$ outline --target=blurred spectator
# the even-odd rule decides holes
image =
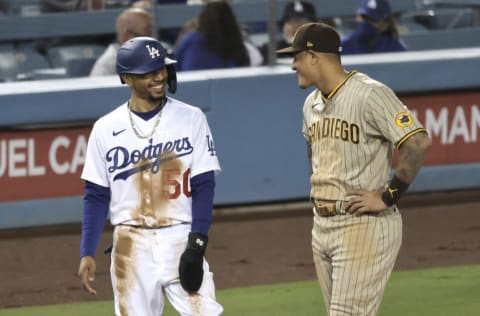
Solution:
[[[159,32],[159,38],[169,43],[174,43],[180,31],[180,28],[162,28]],[[140,8],[147,10],[149,10],[151,5],[151,0],[131,0],[131,7]],[[157,0],[157,5],[172,4],[187,4],[187,0]]]
[[[359,54],[403,51],[407,50],[406,46],[400,41],[395,19],[392,13],[390,5],[387,0],[362,0],[360,5],[356,12],[356,28],[352,33],[347,35],[342,38],[342,54]]]
[[[134,37],[141,36],[150,36],[152,32],[152,24],[151,15],[145,10],[138,8],[127,8],[117,17],[116,24],[117,41],[109,45],[104,52],[95,63],[90,73],[90,76],[99,76],[112,75],[116,74],[116,57],[119,47],[125,42]]]
[[[291,46],[296,30],[305,23],[317,21],[315,6],[308,1],[300,1],[296,0],[288,3],[286,5],[283,12],[280,24],[281,34],[281,38],[277,40],[276,50]],[[260,48],[265,65],[268,59],[268,52],[269,42],[263,44]]]
[[[74,11],[87,10],[100,10],[104,8],[104,0],[40,0],[40,11],[45,13],[62,12]]]
[[[262,57],[259,51],[251,44],[244,41],[244,37],[235,15],[228,1],[213,1],[205,4],[202,9],[197,18],[187,22],[187,26],[182,31],[176,45],[175,56],[177,60],[176,69],[180,71],[236,67],[244,67],[252,65],[260,65],[262,62]]]
[[[32,42],[32,46],[39,52],[44,55],[47,55],[50,48],[59,46],[83,44],[106,45],[110,40],[110,35],[106,35],[102,34],[102,35],[68,36],[64,36],[48,38],[40,38],[36,39]],[[77,11],[91,11],[102,10],[104,7],[105,0],[38,0],[38,4],[40,13],[57,13]],[[28,15],[32,15],[31,11]]]
[[[182,4],[180,3],[189,4],[204,4],[208,2],[210,0],[157,0],[158,5],[159,4],[172,4],[177,3]],[[136,5],[142,6],[149,5],[150,1],[151,0],[131,0],[132,6],[138,6]],[[215,0],[213,1],[217,1],[219,0]]]
[[[0,0],[0,13],[7,13],[9,8],[9,2],[6,0]]]
[[[150,5],[151,0],[131,0],[131,5],[134,7],[143,7],[143,8],[151,6]],[[187,4],[187,0],[157,0],[157,3],[161,5],[162,4]]]

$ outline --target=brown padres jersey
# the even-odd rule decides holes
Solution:
[[[314,91],[306,98],[303,109],[304,118],[303,127],[303,133],[311,149],[312,155],[311,198],[326,200],[347,200],[345,193],[353,189],[376,190],[384,190],[390,177],[391,163],[394,146],[399,148],[404,141],[414,134],[426,131],[421,123],[415,119],[407,108],[396,96],[390,88],[364,74],[353,71],[325,98],[318,89]]]

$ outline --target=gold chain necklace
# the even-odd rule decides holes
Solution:
[[[152,131],[148,134],[143,133],[143,131],[141,131],[140,127],[138,127],[133,118],[133,115],[131,110],[129,100],[127,106],[127,107],[129,115],[129,119],[133,130],[136,136],[141,139],[147,139],[153,136],[159,124],[163,109],[164,102],[163,100],[161,106],[160,104],[161,109],[160,110],[156,116],[156,120],[153,127]]]

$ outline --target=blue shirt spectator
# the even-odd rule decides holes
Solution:
[[[309,1],[303,0],[302,1],[296,0],[287,3],[282,14],[281,22],[279,24],[281,32],[281,38],[278,39],[276,45],[276,50],[282,49],[291,46],[295,33],[299,27],[306,23],[317,21],[315,5]],[[264,64],[268,64],[269,45],[268,41],[259,47],[259,48],[264,58]]]
[[[187,0],[157,0],[157,3],[160,4],[171,4],[180,3],[187,4]],[[136,2],[151,2],[148,0],[131,0],[131,4],[135,3]]]
[[[341,41],[342,45],[342,55],[390,52],[407,51],[406,47],[399,39],[397,27],[389,3],[385,0],[363,0],[356,12],[356,27],[353,32],[343,37]]]
[[[180,41],[176,50],[175,51],[175,57],[177,60],[175,67],[178,71],[193,70],[207,69],[224,68],[235,67],[236,65],[235,61],[231,58],[225,59],[222,58],[213,51],[205,46],[202,41],[202,34],[198,31],[190,31],[184,35]]]
[[[181,36],[175,48],[175,58],[178,62],[175,66],[178,71],[223,68],[249,66],[251,62],[247,48],[244,42],[240,27],[238,23],[231,7],[227,2],[219,1],[215,1],[205,4],[199,14],[196,22],[193,22],[193,28]]]

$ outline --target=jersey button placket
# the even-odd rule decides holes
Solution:
[[[145,221],[148,226],[153,220],[152,216],[154,215],[152,204],[152,199],[150,190],[151,186],[151,176],[149,172],[150,171],[143,171],[142,174],[142,187],[141,189],[143,210],[142,211],[145,217]]]

